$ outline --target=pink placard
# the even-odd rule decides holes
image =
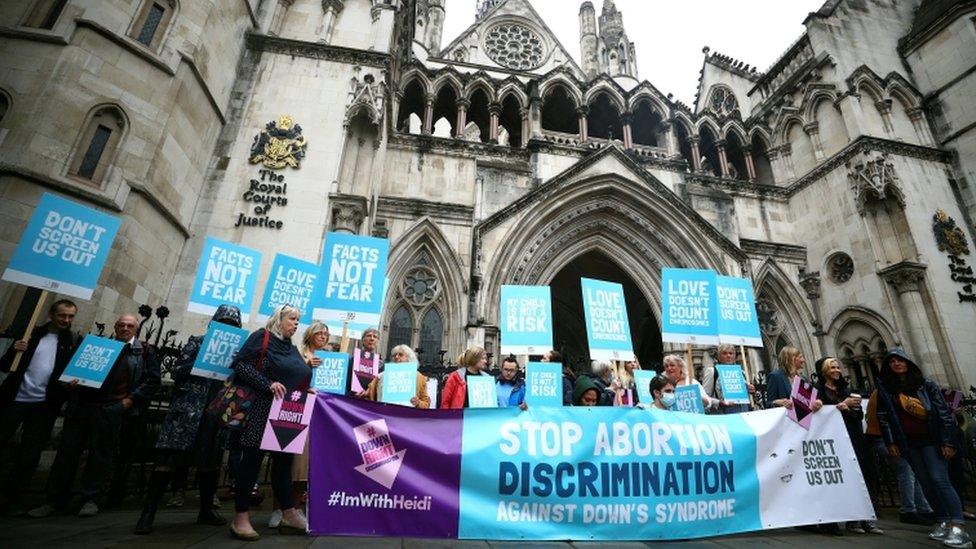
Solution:
[[[379,353],[371,352],[356,348],[353,354],[352,376],[351,383],[351,390],[353,394],[361,393],[366,390],[371,381],[379,374],[380,360]]]
[[[286,394],[285,399],[274,399],[269,413],[260,448],[264,450],[300,454],[304,451],[306,439],[314,405],[314,394],[310,399],[308,391],[296,390]]]
[[[798,376],[796,376],[793,381],[791,396],[791,400],[793,405],[788,411],[788,417],[799,424],[803,428],[809,430],[813,415],[812,407],[817,398],[817,389],[810,383]]]

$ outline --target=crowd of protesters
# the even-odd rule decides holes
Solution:
[[[6,445],[20,430],[20,449],[13,455],[0,500],[8,514],[39,518],[70,510],[80,517],[96,516],[106,488],[132,448],[125,431],[144,419],[149,404],[162,384],[158,350],[137,338],[138,318],[125,313],[116,320],[111,337],[125,343],[100,389],[58,381],[82,339],[71,328],[78,307],[69,300],[58,300],[49,308],[48,321],[12,345],[0,360],[0,369],[8,373],[0,386],[0,445]],[[294,343],[301,312],[284,305],[271,314],[266,326],[250,334],[232,362],[232,385],[253,395],[245,420],[238,428],[217,412],[226,383],[190,374],[204,337],[189,337],[169,373],[173,384],[171,402],[155,443],[155,457],[142,511],[133,531],[149,535],[166,491],[193,467],[199,489],[198,524],[228,525],[233,536],[242,540],[258,540],[250,515],[262,462],[269,456],[274,508],[269,525],[286,534],[306,534],[307,522],[302,510],[307,491],[308,453],[267,452],[259,447],[273,399],[298,391],[315,392],[311,385],[312,370],[322,362],[314,352],[331,349],[329,327],[317,321],[307,328],[298,347]],[[897,473],[901,522],[934,526],[928,537],[951,547],[972,547],[964,528],[960,460],[965,447],[958,422],[939,388],[906,353],[894,348],[882,360],[877,388],[868,396],[855,393],[847,384],[840,360],[828,356],[816,361],[818,398],[810,406],[814,414],[826,403],[839,409],[873,502],[878,500],[880,481],[875,456],[887,461]],[[661,411],[674,409],[676,388],[696,386],[707,414],[732,414],[750,411],[754,405],[725,401],[716,367],[706,367],[699,383],[680,354],[665,355],[659,372],[648,384],[652,402],[639,402],[635,362],[593,361],[589,371],[578,374],[552,349],[539,360],[563,364],[563,404],[574,406],[630,406]],[[489,354],[481,347],[470,347],[457,358],[457,368],[445,377],[439,396],[428,395],[429,379],[418,371],[413,407],[454,409],[470,407],[466,382],[470,376],[487,376]],[[806,358],[794,347],[786,347],[778,354],[778,366],[768,375],[762,408],[793,408],[792,387],[805,370]],[[495,381],[497,406],[527,409],[524,365],[511,355],[502,360]],[[55,458],[45,487],[46,503],[28,511],[22,501],[58,418],[63,413],[64,421]],[[217,487],[226,453],[235,513],[229,521],[218,513]],[[818,526],[826,534],[884,534],[872,520]],[[212,322],[241,327],[241,312],[235,307],[223,304],[213,315]],[[377,402],[382,399],[382,371],[362,390],[348,395]],[[371,328],[363,333],[359,343],[363,352],[375,356],[380,334]],[[390,350],[390,362],[418,362],[411,347],[399,344]],[[72,507],[71,494],[82,453],[87,452],[79,499]],[[717,349],[718,364],[736,364],[736,349],[729,344]],[[759,396],[754,385],[746,384],[753,401]],[[19,354],[20,368],[10,369]]]

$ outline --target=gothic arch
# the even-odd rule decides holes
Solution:
[[[685,112],[676,112],[674,115],[673,120],[675,124],[683,127],[688,136],[697,135],[697,128],[695,124]]]
[[[576,84],[564,74],[558,73],[548,78],[541,83],[539,87],[539,95],[545,103],[546,98],[552,91],[556,87],[562,87],[570,99],[574,101],[574,106],[578,107],[583,104],[583,95]]]
[[[810,331],[808,327],[813,317],[797,285],[774,259],[768,257],[755,272],[755,293],[762,335],[768,355],[764,358],[768,365],[775,366],[778,348],[783,346],[776,343],[784,336],[789,344],[800,349],[808,359],[808,367],[812,368],[812,364],[816,358],[815,348],[810,339]],[[764,314],[763,302],[769,302],[775,309]],[[770,318],[769,313],[773,313],[775,318]]]
[[[402,83],[399,90],[402,94],[412,81],[417,81],[423,90],[425,94],[432,94],[432,82],[425,72],[417,68],[412,68],[405,72],[401,80]]]
[[[452,72],[444,72],[436,77],[433,82],[431,90],[434,95],[438,95],[444,86],[451,86],[453,89],[456,97],[460,98],[464,96],[465,87],[461,82],[457,75]]]
[[[755,140],[758,136],[764,143],[767,149],[771,146],[772,140],[770,133],[766,128],[759,126],[753,126],[748,133],[749,141],[751,142]]]
[[[663,119],[668,119],[669,110],[659,97],[650,90],[646,88],[642,89],[639,88],[637,92],[630,96],[627,103],[627,111],[635,112],[640,103],[645,102],[649,104],[652,110],[657,112]]]
[[[894,327],[877,312],[869,308],[858,306],[848,306],[837,313],[827,326],[826,331],[828,335],[834,339],[835,347],[844,343],[843,341],[837,339],[852,322],[859,322],[871,327],[887,343],[896,346],[901,344],[900,339],[896,337]]]
[[[506,83],[497,91],[498,102],[503,103],[509,95],[514,96],[519,105],[520,108],[527,108],[528,102],[528,97],[520,86],[514,83]]]
[[[624,112],[627,106],[627,102],[617,88],[604,81],[598,81],[586,91],[583,97],[583,104],[590,105],[595,101],[600,94],[606,95],[613,103],[619,112]]]
[[[789,142],[789,131],[794,124],[798,124],[802,129],[806,122],[799,114],[788,114],[779,120],[774,134],[779,145],[785,144]]]
[[[885,96],[898,100],[906,110],[914,108],[920,107],[920,101],[917,93],[912,90],[908,85],[899,80],[892,79],[886,86],[885,91]]]
[[[826,100],[834,103],[837,98],[836,92],[832,90],[822,89],[813,89],[808,91],[803,100],[801,108],[803,118],[811,121],[816,120],[816,111],[822,101]]]
[[[694,127],[695,129],[694,134],[699,135],[701,134],[702,129],[707,127],[717,139],[722,135],[719,127],[715,121],[709,116],[705,115],[698,120]]]
[[[727,139],[732,132],[739,138],[740,142],[745,143],[747,142],[745,138],[746,132],[742,125],[738,121],[730,120],[722,127],[720,135],[722,139]]]
[[[469,82],[465,87],[463,97],[470,101],[475,91],[479,89],[485,93],[490,103],[496,101],[496,96],[494,88],[486,77],[482,76],[478,76]]]

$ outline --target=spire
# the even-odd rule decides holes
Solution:
[[[613,77],[620,76],[629,76],[637,79],[636,60],[634,44],[628,40],[624,27],[622,14],[616,7],[613,0],[605,0],[599,18],[599,58],[600,72]]]
[[[504,0],[477,0],[476,9],[476,20],[480,20],[484,15],[498,4]]]

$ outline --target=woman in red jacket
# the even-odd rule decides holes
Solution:
[[[441,399],[441,409],[459,409],[468,407],[467,384],[466,380],[468,376],[487,375],[483,373],[487,365],[487,356],[485,350],[481,347],[475,346],[468,349],[458,357],[459,368],[450,374],[445,384]]]

